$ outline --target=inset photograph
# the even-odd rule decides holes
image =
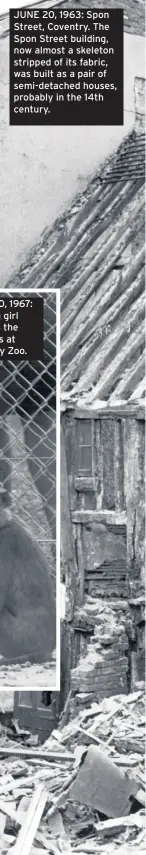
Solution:
[[[48,292],[43,299],[43,359],[37,361],[9,360],[0,362],[0,538],[0,686],[47,686],[56,688],[59,677],[59,631],[57,649],[57,620],[59,625],[59,589],[57,585],[57,573],[59,573],[59,561],[56,548],[57,528],[56,484],[57,466],[57,421],[59,423],[59,399],[57,392],[59,357],[59,340],[57,336],[59,294]],[[59,462],[59,429],[58,431],[58,464]],[[32,338],[33,336],[33,314],[32,316]]]

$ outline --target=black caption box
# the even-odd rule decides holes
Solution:
[[[55,8],[46,10],[22,10],[10,9],[10,125],[123,125],[123,9],[68,10]]]
[[[8,297],[4,294],[0,294],[0,360],[6,361],[7,360],[17,361],[26,360],[28,361],[43,360],[43,298],[38,298],[26,297],[16,295]]]

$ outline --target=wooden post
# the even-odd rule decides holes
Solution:
[[[84,597],[85,577],[85,573],[84,556],[83,552],[82,533],[82,525],[79,524],[77,527],[77,553],[78,557],[79,577],[79,603],[80,607],[83,603],[84,601]]]
[[[122,511],[124,507],[123,483],[123,455],[122,432],[121,420],[116,419],[115,421],[114,438],[114,473],[115,495],[115,509],[118,511]]]
[[[137,134],[140,134],[145,132],[145,78],[135,77],[134,82],[134,90],[135,112],[135,129]]]
[[[66,597],[65,620],[61,629],[61,696],[60,700],[61,708],[63,707],[70,689],[70,679],[72,663],[72,647],[74,631],[73,628],[73,621],[76,598],[77,580],[77,572],[74,547],[72,530],[70,512],[70,499],[68,477],[65,441],[65,426],[62,416],[61,425],[61,546],[63,570],[65,576],[66,592]]]
[[[64,571],[66,588],[66,606],[65,617],[66,621],[71,622],[73,618],[76,594],[76,570],[74,550],[71,525],[70,508],[67,467],[65,443],[65,437],[63,421],[62,418],[61,427],[61,546],[63,570]]]
[[[145,440],[144,423],[136,421],[134,418],[125,421],[124,435],[125,433],[124,452],[124,485],[127,513],[127,554],[129,578],[129,589],[132,596],[139,596],[144,590],[145,568],[144,538],[145,534],[145,495],[144,480],[145,458]]]

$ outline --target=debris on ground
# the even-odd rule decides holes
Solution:
[[[83,606],[75,613],[75,628],[79,635],[79,640],[80,648],[78,653],[79,657],[79,661],[76,668],[72,669],[71,683],[72,689],[72,715],[75,716],[79,710],[89,703],[96,699],[101,700],[106,696],[122,693],[127,693],[128,659],[128,637],[126,631],[127,612],[128,612],[126,599],[118,600],[114,599],[109,602],[105,602],[105,598],[99,598],[93,599],[89,596],[86,596]]]
[[[120,855],[135,855],[139,851],[144,853],[145,835],[145,814],[144,810],[145,790],[145,704],[143,683],[138,690],[128,695],[121,695],[103,699],[100,703],[96,702],[82,710],[63,727],[63,721],[42,746],[26,731],[21,729],[15,719],[7,728],[1,725],[0,736],[0,855],[8,853],[12,855],[43,855],[47,851],[48,855],[100,855],[111,855],[118,850]],[[69,695],[67,709],[69,714],[71,695]]]

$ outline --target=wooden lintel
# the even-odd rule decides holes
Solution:
[[[72,512],[71,515],[72,522],[76,524],[92,524],[93,522],[98,523],[102,523],[106,525],[117,525],[122,527],[127,525],[127,520],[126,513],[124,512],[106,510],[94,511],[77,510]]]
[[[94,492],[94,484],[93,477],[85,477],[81,475],[82,476],[75,477],[74,481],[74,485],[77,492]]]
[[[92,405],[78,405],[77,401],[75,402],[69,398],[61,402],[61,411],[72,411],[75,419],[97,419],[104,416],[106,418],[121,418],[125,419],[130,418],[135,418],[136,420],[145,421],[145,407],[144,402],[140,401],[129,403],[125,401],[119,401],[114,403],[114,405],[110,405],[109,402],[99,400],[94,406]]]

